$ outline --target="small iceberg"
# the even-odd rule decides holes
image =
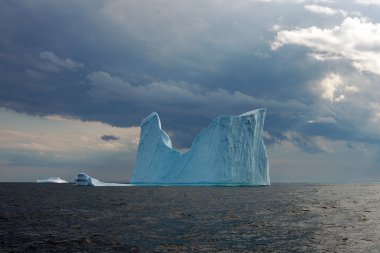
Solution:
[[[68,182],[58,177],[50,177],[47,179],[36,180],[37,183],[68,183]]]
[[[91,177],[84,173],[79,173],[76,178],[75,181],[76,185],[79,186],[93,186]]]
[[[131,184],[109,183],[106,183],[102,182],[97,179],[93,178],[88,175],[84,173],[79,173],[76,178],[75,181],[76,185],[79,186],[131,186]]]

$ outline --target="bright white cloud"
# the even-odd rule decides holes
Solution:
[[[323,91],[322,94],[322,98],[334,102],[334,101],[338,102],[344,100],[345,97],[344,94],[339,94],[338,92],[339,88],[343,86],[343,82],[340,76],[336,74],[330,74],[324,78],[321,82],[320,84]]]
[[[304,8],[309,11],[313,13],[315,13],[329,16],[339,14],[341,14],[345,16],[347,13],[343,11],[339,10],[335,10],[329,7],[318,5],[305,5]]]
[[[359,4],[368,5],[380,5],[380,0],[356,0],[355,2]]]
[[[291,30],[283,30],[278,32],[275,40],[271,45],[272,49],[275,50],[287,44],[291,44],[309,47],[313,51],[312,56],[319,60],[342,59],[349,60],[355,68],[361,71],[368,71],[380,75],[380,23],[373,23],[366,19],[360,18],[356,18],[346,17],[341,25],[328,29],[322,29],[314,26],[307,28]]]
[[[341,75],[334,73],[328,73],[323,79],[319,81],[319,86],[316,93],[320,93],[322,99],[323,99],[327,100],[331,102],[340,102],[346,99],[346,95],[350,93],[355,93],[359,91],[359,89],[355,86],[349,85],[345,83]]]

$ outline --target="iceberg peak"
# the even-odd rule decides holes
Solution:
[[[255,115],[259,113],[261,112],[259,111],[264,111],[264,114],[266,110],[265,108],[261,108],[261,109],[252,110],[244,113],[239,116],[244,116]]]
[[[154,112],[142,120],[141,126],[142,132],[147,133],[149,133],[149,136],[144,136],[145,139],[148,139],[149,142],[155,143],[157,144],[162,141],[167,147],[172,148],[172,143],[169,136],[161,129],[161,122],[159,117],[157,113],[155,112]],[[141,140],[142,135],[139,139]]]
[[[147,123],[153,124],[153,122],[157,122],[157,123],[159,127],[160,128],[161,128],[161,124],[160,119],[157,113],[156,112],[152,112],[152,113],[142,120],[141,125],[141,126]]]

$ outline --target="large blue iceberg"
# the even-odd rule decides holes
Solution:
[[[206,128],[199,133],[193,142],[189,151],[183,153],[172,148],[170,137],[161,129],[161,123],[157,113],[153,113],[141,121],[141,131],[136,164],[132,174],[131,183],[136,184],[208,184],[231,185],[270,185],[269,166],[263,139],[263,129],[266,109],[259,109],[236,116],[219,116]]]

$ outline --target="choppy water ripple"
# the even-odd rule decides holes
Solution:
[[[100,251],[115,252],[284,252],[377,252],[380,248],[380,218],[378,212],[380,201],[380,184],[332,184],[324,185],[302,184],[275,184],[269,187],[103,187],[76,187],[72,185],[17,184],[3,183],[0,187],[0,251],[83,251],[96,252]]]

